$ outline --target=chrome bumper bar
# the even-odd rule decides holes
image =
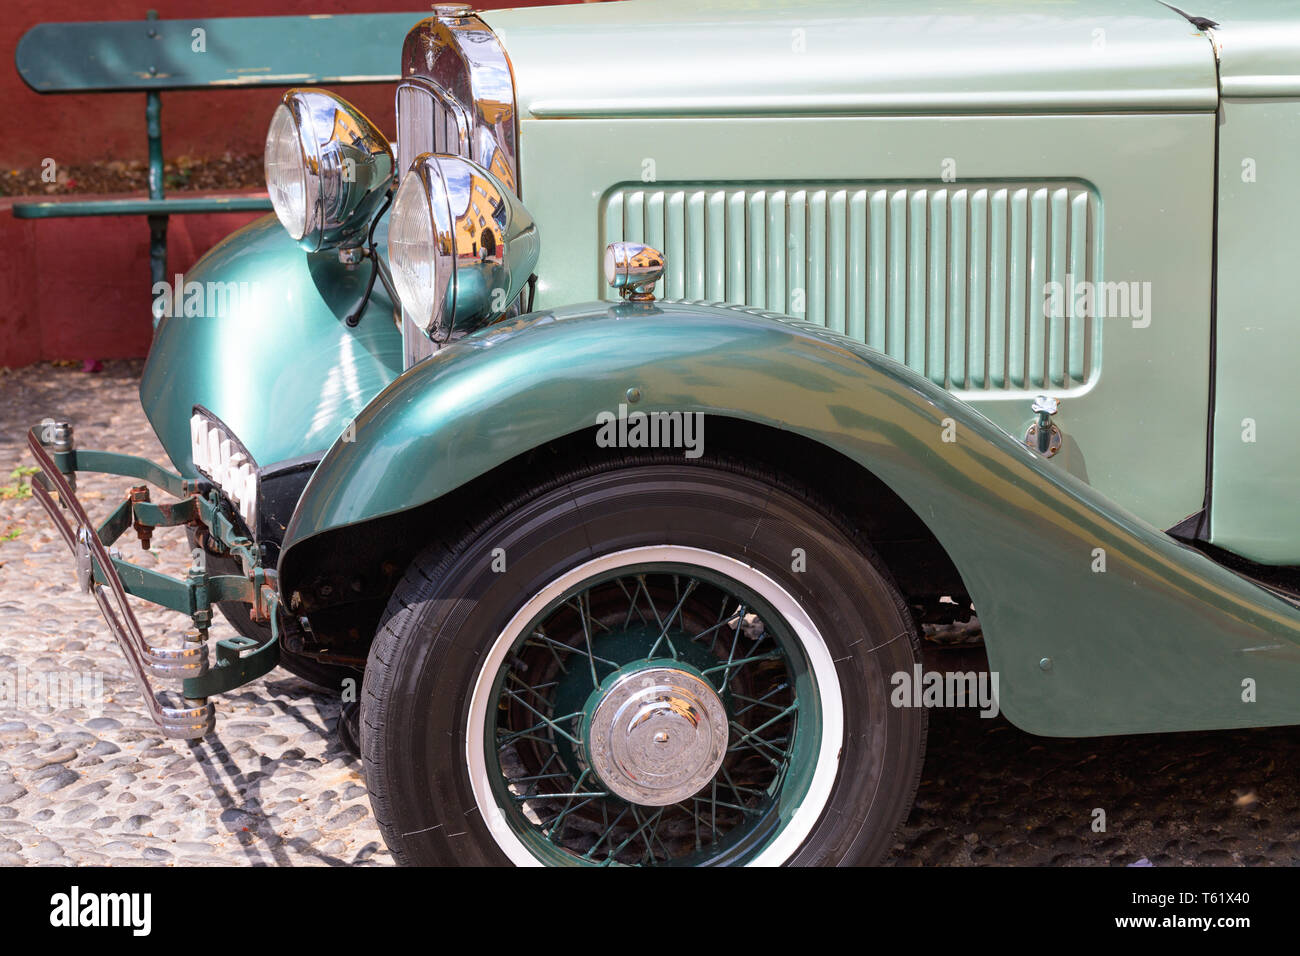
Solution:
[[[201,739],[214,726],[214,708],[208,697],[261,676],[277,664],[279,655],[274,576],[259,567],[252,542],[238,534],[221,508],[220,497],[203,482],[184,479],[142,459],[102,452],[76,452],[70,423],[46,423],[28,431],[28,445],[40,470],[32,479],[32,496],[40,503],[74,556],[80,586],[94,597],[141,690],[149,716],[167,738]],[[183,581],[139,567],[110,552],[109,547],[124,531],[134,528],[146,548],[154,527],[183,524],[205,525],[212,538],[242,558],[247,575],[208,575],[200,562]],[[84,470],[124,475],[157,484],[181,499],[170,503],[152,503],[147,486],[134,486],[118,509],[97,528],[74,493],[79,457]],[[207,639],[212,603],[222,600],[242,600],[252,604],[254,615],[270,617],[273,639],[262,645],[243,637],[217,641],[217,664],[210,667]],[[147,639],[126,595],[133,594],[193,617],[198,638],[185,640],[179,647],[158,646]],[[155,689],[150,679],[184,681],[180,692],[163,692]]]

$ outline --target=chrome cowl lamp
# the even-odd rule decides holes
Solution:
[[[519,296],[534,269],[541,247],[537,227],[524,205],[496,174],[464,157],[426,152],[416,158],[398,188],[389,223],[388,250],[393,282],[407,315],[435,342],[444,342],[455,333],[467,332],[505,314]]]

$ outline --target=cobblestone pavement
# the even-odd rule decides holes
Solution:
[[[79,444],[165,459],[137,401],[138,363],[120,362],[97,374],[46,365],[0,374],[0,487],[0,552],[0,679],[40,673],[103,675],[104,702],[97,708],[31,706],[31,701],[0,700],[0,864],[385,864],[391,862],[371,816],[359,762],[341,750],[334,733],[340,701],[278,669],[235,694],[217,698],[217,730],[200,744],[163,740],[142,713],[139,694],[91,598],[75,588],[67,551],[33,500],[13,496],[12,469],[31,463],[22,438],[28,425],[54,414],[76,421]],[[973,710],[931,712],[929,747],[920,792],[888,862],[897,865],[1044,864],[1300,864],[1300,730],[1287,729],[1055,741],[1026,735],[1001,718],[983,719]],[[183,573],[188,556],[183,533],[171,529],[156,536],[151,553],[123,540],[131,559],[169,573]],[[93,515],[105,513],[124,491],[128,480],[85,475],[80,494]],[[142,626],[154,634],[175,633],[185,620],[136,601]],[[968,670],[971,652],[942,650],[932,657]],[[1105,832],[1092,830],[1098,807],[1105,812]],[[224,620],[214,627],[214,638],[234,634]]]

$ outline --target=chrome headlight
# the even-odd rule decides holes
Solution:
[[[519,295],[537,263],[540,245],[536,224],[520,200],[493,173],[464,157],[427,153],[417,157],[398,190],[389,224],[388,249],[393,282],[406,312],[431,338],[442,342],[455,331],[467,331],[503,314]]]
[[[268,130],[264,163],[268,191],[277,216],[291,236],[307,251],[359,244],[389,189],[395,168],[391,144],[357,108],[341,98],[319,90],[289,90],[274,113]]]

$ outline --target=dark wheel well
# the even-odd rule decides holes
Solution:
[[[590,460],[595,446],[594,429],[574,433],[528,451],[434,501],[411,510],[323,533],[286,553],[280,569],[282,585],[294,613],[308,617],[311,632],[304,637],[303,653],[352,663],[365,658],[385,606],[414,556],[435,536],[444,537],[477,511],[474,505],[484,497],[531,496],[537,489],[538,477],[563,472],[565,462]],[[748,460],[817,490],[856,526],[879,554],[920,623],[966,620],[972,611],[965,586],[945,550],[916,513],[876,476],[836,451],[793,432],[732,418],[708,417],[708,454]],[[637,452],[626,449],[617,451],[620,461]]]

